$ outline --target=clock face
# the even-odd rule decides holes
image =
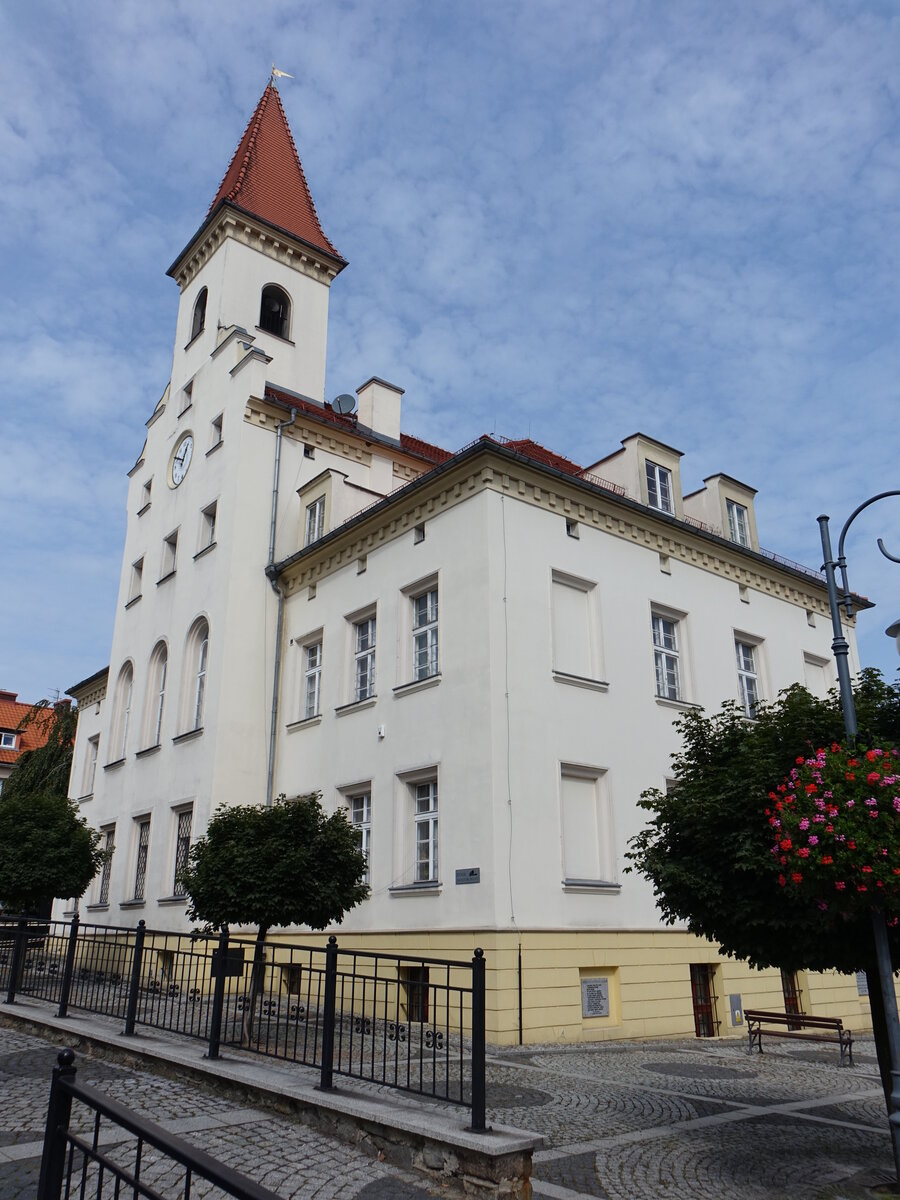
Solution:
[[[191,461],[193,449],[193,439],[191,434],[184,434],[177,444],[170,465],[171,485],[176,488],[185,477]]]

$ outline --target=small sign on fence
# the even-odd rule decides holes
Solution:
[[[224,964],[224,978],[241,978],[244,972],[244,947],[229,947]],[[212,978],[218,978],[222,970],[219,960],[219,950],[214,948],[212,952],[211,973]]]

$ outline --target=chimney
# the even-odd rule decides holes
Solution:
[[[17,700],[17,693],[5,690],[0,690],[0,700],[14,702]]]
[[[399,443],[401,426],[401,399],[405,390],[373,376],[356,390],[358,401],[357,420],[359,425],[369,429],[387,439]]]

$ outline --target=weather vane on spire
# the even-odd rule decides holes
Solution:
[[[274,86],[276,78],[294,78],[294,76],[275,67],[274,61],[272,64],[271,73],[269,81],[269,86]]]

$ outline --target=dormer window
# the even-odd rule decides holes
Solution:
[[[208,290],[205,286],[201,290],[196,299],[193,311],[190,341],[195,338],[204,330],[208,294]]]
[[[291,303],[287,293],[275,285],[267,285],[262,291],[259,327],[263,330],[286,340],[289,336]]]
[[[744,547],[750,547],[750,533],[748,509],[744,506],[728,498],[726,504],[730,540]]]
[[[649,506],[664,512],[672,514],[674,511],[672,495],[672,474],[670,470],[647,459],[645,463],[648,502]]]
[[[16,734],[13,732],[2,732],[0,735],[0,748],[5,749],[15,749],[16,741]]]

